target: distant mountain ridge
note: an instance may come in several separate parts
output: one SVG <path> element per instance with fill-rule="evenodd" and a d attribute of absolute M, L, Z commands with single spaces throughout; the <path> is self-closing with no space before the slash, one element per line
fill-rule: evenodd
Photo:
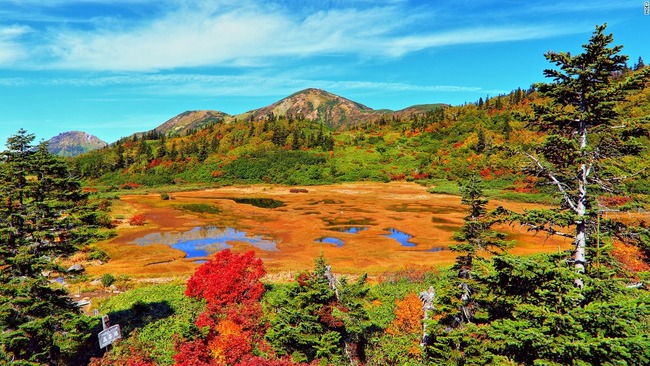
<path fill-rule="evenodd" d="M 425 114 L 448 104 L 432 104 L 414 105 L 398 111 L 383 109 L 376 110 L 359 103 L 321 89 L 308 88 L 290 95 L 270 105 L 235 115 L 230 115 L 224 112 L 213 110 L 196 110 L 186 111 L 170 119 L 149 131 L 133 133 L 137 136 L 154 133 L 155 135 L 180 136 L 209 126 L 216 123 L 230 123 L 236 121 L 259 121 L 275 117 L 287 117 L 295 119 L 304 119 L 319 122 L 335 130 L 343 130 L 354 127 L 366 122 L 373 122 L 394 117 L 401 118 L 407 118 L 413 115 Z"/>
<path fill-rule="evenodd" d="M 440 104 L 415 105 L 399 111 L 394 111 L 386 109 L 375 110 L 362 104 L 320 89 L 309 88 L 295 93 L 268 106 L 253 110 L 234 116 L 238 120 L 262 120 L 272 115 L 277 117 L 284 116 L 295 118 L 303 118 L 314 121 L 318 121 L 336 130 L 341 130 L 359 125 L 364 122 L 374 122 L 384 117 L 398 116 L 402 117 L 406 114 L 413 114 L 424 113 L 444 105 Z"/>
<path fill-rule="evenodd" d="M 47 141 L 48 151 L 53 154 L 64 157 L 73 157 L 94 150 L 102 148 L 107 146 L 107 143 L 93 135 L 82 131 L 67 131 L 53 137 Z"/>

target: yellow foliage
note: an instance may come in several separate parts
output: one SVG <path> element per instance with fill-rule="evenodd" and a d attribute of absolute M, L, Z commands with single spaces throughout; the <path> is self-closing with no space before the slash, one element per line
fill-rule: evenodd
<path fill-rule="evenodd" d="M 417 294 L 411 293 L 402 300 L 396 300 L 395 314 L 396 316 L 395 320 L 390 324 L 386 331 L 389 334 L 395 335 L 404 334 L 419 334 L 422 330 L 422 315 L 423 317 L 422 303 Z"/>

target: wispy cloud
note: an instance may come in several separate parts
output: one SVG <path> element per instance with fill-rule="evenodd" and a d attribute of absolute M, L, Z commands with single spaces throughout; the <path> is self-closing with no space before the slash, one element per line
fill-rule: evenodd
<path fill-rule="evenodd" d="M 12 25 L 10 26 L 0 26 L 0 65 L 8 63 L 12 63 L 24 57 L 27 52 L 23 45 L 20 42 L 20 37 L 30 32 L 32 28 L 22 25 Z"/>
<path fill-rule="evenodd" d="M 71 70 L 130 71 L 151 71 L 198 67 L 256 67 L 272 65 L 294 58 L 354 56 L 361 58 L 398 58 L 413 52 L 442 46 L 474 43 L 499 42 L 540 38 L 577 31 L 574 26 L 563 26 L 553 23 L 537 23 L 519 27 L 509 22 L 496 23 L 489 27 L 478 27 L 459 21 L 458 25 L 442 24 L 437 14 L 443 11 L 434 6 L 413 8 L 400 1 L 368 2 L 347 2 L 331 1 L 315 9 L 300 1 L 268 2 L 249 0 L 193 1 L 167 0 L 153 16 L 127 20 L 109 16 L 84 27 L 74 27 L 70 23 L 40 29 L 39 37 L 32 37 L 33 44 L 10 44 L 13 55 L 4 57 L 6 63 L 13 62 L 15 67 L 49 68 Z M 67 0 L 48 0 L 38 4 L 49 6 L 69 4 Z M 147 0 L 124 0 L 118 3 L 144 4 Z M 89 3 L 111 3 L 106 0 L 83 0 Z M 431 31 L 434 29 L 454 29 L 445 31 Z"/>
<path fill-rule="evenodd" d="M 246 76 L 189 74 L 130 74 L 126 75 L 89 78 L 55 78 L 39 79 L 17 78 L 0 78 L 0 86 L 9 86 L 13 87 L 30 86 L 57 87 L 62 86 L 91 87 L 121 86 L 148 95 L 154 95 L 217 96 L 264 96 L 283 95 L 303 89 L 313 87 L 331 90 L 380 90 L 398 92 L 483 92 L 492 93 L 504 91 L 485 90 L 477 86 L 437 85 L 420 85 L 405 83 L 377 82 L 347 80 L 339 81 L 316 79 L 282 78 L 268 77 L 253 75 Z M 113 98 L 106 98 L 108 102 Z"/>

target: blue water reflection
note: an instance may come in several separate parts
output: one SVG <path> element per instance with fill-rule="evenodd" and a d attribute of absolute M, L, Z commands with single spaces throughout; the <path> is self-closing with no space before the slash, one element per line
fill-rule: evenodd
<path fill-rule="evenodd" d="M 417 245 L 416 244 L 409 241 L 412 237 L 412 236 L 406 233 L 393 228 L 388 228 L 387 230 L 391 233 L 384 235 L 384 236 L 395 240 L 401 244 L 402 246 L 409 247 L 414 247 Z"/>
<path fill-rule="evenodd" d="M 209 226 L 207 227 L 196 227 L 189 231 L 180 233 L 174 232 L 153 233 L 134 240 L 134 244 L 142 246 L 153 244 L 165 244 L 185 252 L 188 258 L 200 257 L 204 257 L 228 248 L 233 248 L 229 242 L 239 242 L 246 243 L 261 250 L 268 251 L 277 251 L 276 242 L 261 236 L 248 236 L 246 231 L 242 231 L 229 227 L 221 228 L 219 227 Z"/>
<path fill-rule="evenodd" d="M 341 247 L 344 245 L 344 241 L 340 239 L 332 237 L 322 237 L 315 240 L 315 241 L 319 243 L 324 243 L 333 244 L 337 246 L 337 247 Z"/>
<path fill-rule="evenodd" d="M 330 228 L 327 230 L 339 232 L 346 233 L 356 234 L 362 231 L 368 230 L 368 227 L 364 226 L 346 226 L 342 227 L 336 227 Z"/>

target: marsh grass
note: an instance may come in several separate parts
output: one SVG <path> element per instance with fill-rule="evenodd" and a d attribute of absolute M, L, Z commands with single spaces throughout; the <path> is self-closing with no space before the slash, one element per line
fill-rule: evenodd
<path fill-rule="evenodd" d="M 173 205 L 177 208 L 184 211 L 188 211 L 201 214 L 218 214 L 222 212 L 220 208 L 214 205 L 203 203 L 189 203 L 187 204 Z"/>

